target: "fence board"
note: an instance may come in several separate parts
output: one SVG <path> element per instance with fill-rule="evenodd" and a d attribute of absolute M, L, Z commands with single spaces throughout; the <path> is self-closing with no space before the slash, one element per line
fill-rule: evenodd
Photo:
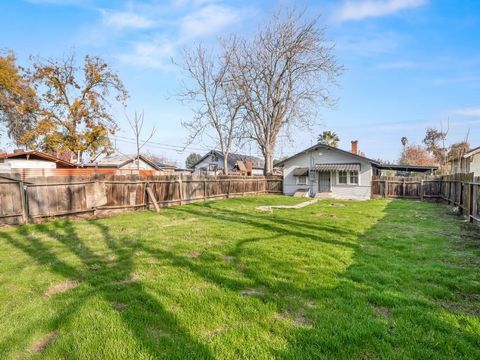
<path fill-rule="evenodd" d="M 433 176 L 414 178 L 374 176 L 372 179 L 371 193 L 373 198 L 378 197 L 396 198 L 417 199 L 421 200 L 425 199 L 440 198 L 458 207 L 464 215 L 468 217 L 470 221 L 480 221 L 480 177 L 473 178 L 473 174 L 456 174 L 445 176 Z"/>

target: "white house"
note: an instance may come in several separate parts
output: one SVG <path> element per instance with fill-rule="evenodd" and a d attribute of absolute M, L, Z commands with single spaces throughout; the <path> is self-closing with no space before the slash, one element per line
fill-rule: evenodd
<path fill-rule="evenodd" d="M 224 158 L 222 152 L 215 150 L 211 150 L 200 159 L 193 165 L 194 172 L 195 174 L 210 175 L 215 175 L 224 169 Z M 251 175 L 260 176 L 264 174 L 264 161 L 257 157 L 233 153 L 228 154 L 228 171 L 233 172 L 238 170 L 243 171 L 245 165 L 251 164 Z"/>
<path fill-rule="evenodd" d="M 471 150 L 465 154 L 459 159 L 450 159 L 451 172 L 452 174 L 461 173 L 472 173 L 476 176 L 480 176 L 480 146 Z"/>
<path fill-rule="evenodd" d="M 24 169 L 45 169 L 68 168 L 75 168 L 76 165 L 68 161 L 59 158 L 50 154 L 33 150 L 16 150 L 13 152 L 0 154 L 0 172 L 15 172 Z"/>
<path fill-rule="evenodd" d="M 306 190 L 312 196 L 318 193 L 330 193 L 337 197 L 349 199 L 369 199 L 371 196 L 371 182 L 372 176 L 378 173 L 377 167 L 380 166 L 379 162 L 365 157 L 358 154 L 358 141 L 352 141 L 352 151 L 350 152 L 322 144 L 317 144 L 278 163 L 275 165 L 283 167 L 283 188 L 284 194 L 293 194 L 300 190 Z"/>

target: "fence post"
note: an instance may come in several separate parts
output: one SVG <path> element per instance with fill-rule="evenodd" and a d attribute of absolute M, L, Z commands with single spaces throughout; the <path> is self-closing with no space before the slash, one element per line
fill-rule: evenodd
<path fill-rule="evenodd" d="M 204 200 L 208 199 L 207 198 L 207 182 L 205 178 L 204 180 Z"/>
<path fill-rule="evenodd" d="M 420 181 L 420 201 L 423 201 L 424 199 L 424 181 L 422 178 Z"/>
<path fill-rule="evenodd" d="M 384 182 L 385 186 L 384 184 L 384 197 L 387 198 L 388 198 L 388 188 L 389 184 L 387 178 Z"/>
<path fill-rule="evenodd" d="M 473 222 L 473 202 L 474 204 L 473 197 L 473 192 L 474 184 L 470 182 L 469 186 L 468 211 L 468 218 L 469 222 Z"/>
<path fill-rule="evenodd" d="M 478 210 L 478 192 L 480 185 L 480 184 L 472 184 L 472 215 L 476 218 L 477 218 Z M 473 218 L 471 218 L 472 220 L 473 222 Z"/>
<path fill-rule="evenodd" d="M 19 183 L 21 203 L 22 211 L 23 224 L 28 224 L 28 219 L 29 215 L 28 210 L 28 203 L 27 198 L 28 194 L 27 192 L 23 181 L 20 181 Z"/>
<path fill-rule="evenodd" d="M 405 198 L 406 196 L 406 187 L 405 178 L 403 179 L 402 190 L 402 197 Z"/>
<path fill-rule="evenodd" d="M 181 176 L 180 177 L 178 181 L 179 185 L 180 202 L 180 206 L 181 205 L 183 204 L 184 196 L 183 188 L 183 184 Z"/>
<path fill-rule="evenodd" d="M 230 198 L 231 184 L 231 180 L 228 180 L 228 187 L 227 194 L 227 198 Z"/>

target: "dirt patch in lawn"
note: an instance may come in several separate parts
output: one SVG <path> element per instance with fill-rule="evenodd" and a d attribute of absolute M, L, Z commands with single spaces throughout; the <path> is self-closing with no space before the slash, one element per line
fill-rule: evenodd
<path fill-rule="evenodd" d="M 235 259 L 235 257 L 233 256 L 225 256 L 224 259 L 225 261 L 230 262 L 234 261 Z"/>
<path fill-rule="evenodd" d="M 122 312 L 127 309 L 128 305 L 129 304 L 124 303 L 114 302 L 112 302 L 112 305 L 115 310 L 119 312 Z"/>
<path fill-rule="evenodd" d="M 36 342 L 32 345 L 31 351 L 35 353 L 42 353 L 47 347 L 50 344 L 58 337 L 58 333 L 54 332 L 50 332 L 50 333 L 40 340 Z"/>
<path fill-rule="evenodd" d="M 112 283 L 112 285 L 126 285 L 137 282 L 139 280 L 139 276 L 135 274 L 132 274 L 131 276 L 123 280 L 120 280 Z"/>
<path fill-rule="evenodd" d="M 376 312 L 387 320 L 391 320 L 392 318 L 392 316 L 391 309 L 377 305 L 373 304 L 370 305 L 375 309 Z"/>
<path fill-rule="evenodd" d="M 192 258 L 197 258 L 202 254 L 196 251 L 192 251 L 188 253 L 188 256 Z"/>
<path fill-rule="evenodd" d="M 278 319 L 282 319 L 287 320 L 291 322 L 296 326 L 311 326 L 313 323 L 313 321 L 304 315 L 300 314 L 296 315 L 290 313 L 286 311 L 285 311 L 281 313 L 277 313 L 274 317 Z"/>
<path fill-rule="evenodd" d="M 57 284 L 49 287 L 45 292 L 45 296 L 50 297 L 55 295 L 61 293 L 65 292 L 78 286 L 79 283 L 77 281 L 69 280 L 59 284 Z"/>
<path fill-rule="evenodd" d="M 265 295 L 267 292 L 265 288 L 261 287 L 259 288 L 250 288 L 242 290 L 240 293 L 243 296 L 258 296 Z"/>

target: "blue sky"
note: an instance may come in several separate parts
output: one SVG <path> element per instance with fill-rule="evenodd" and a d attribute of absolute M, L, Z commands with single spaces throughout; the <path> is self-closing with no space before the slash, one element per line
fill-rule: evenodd
<path fill-rule="evenodd" d="M 314 143 L 317 134 L 326 129 L 336 131 L 341 139 L 340 147 L 349 149 L 351 139 L 358 139 L 360 148 L 369 157 L 396 161 L 401 150 L 400 137 L 407 136 L 411 143 L 421 143 L 426 126 L 438 126 L 450 119 L 449 142 L 463 140 L 468 130 L 470 143 L 480 147 L 480 0 L 344 0 L 338 1 L 296 1 L 296 7 L 308 9 L 308 14 L 319 15 L 326 26 L 329 39 L 335 42 L 338 60 L 347 68 L 334 92 L 340 99 L 335 109 L 321 108 L 313 130 L 299 130 L 293 135 L 294 143 L 282 137 L 277 146 L 277 156 L 289 155 Z M 291 2 L 285 1 L 187 0 L 144 1 L 68 0 L 2 0 L 0 4 L 0 47 L 14 50 L 23 64 L 27 64 L 29 55 L 54 58 L 75 51 L 79 59 L 85 54 L 99 55 L 109 62 L 120 75 L 130 93 L 128 112 L 144 109 L 147 126 L 156 126 L 158 130 L 149 151 L 183 163 L 186 154 L 172 149 L 183 144 L 187 135 L 180 123 L 191 116 L 190 110 L 175 99 L 182 76 L 170 62 L 170 58 L 178 59 L 182 48 L 198 42 L 213 43 L 216 37 L 234 32 L 249 34 L 275 10 Z M 121 127 L 117 144 L 124 152 L 133 152 L 133 145 L 124 139 L 132 137 L 121 110 L 116 115 Z M 190 147 L 197 152 L 210 148 L 213 144 L 206 139 Z M 253 145 L 242 150 L 246 153 L 257 154 L 257 148 Z"/>

